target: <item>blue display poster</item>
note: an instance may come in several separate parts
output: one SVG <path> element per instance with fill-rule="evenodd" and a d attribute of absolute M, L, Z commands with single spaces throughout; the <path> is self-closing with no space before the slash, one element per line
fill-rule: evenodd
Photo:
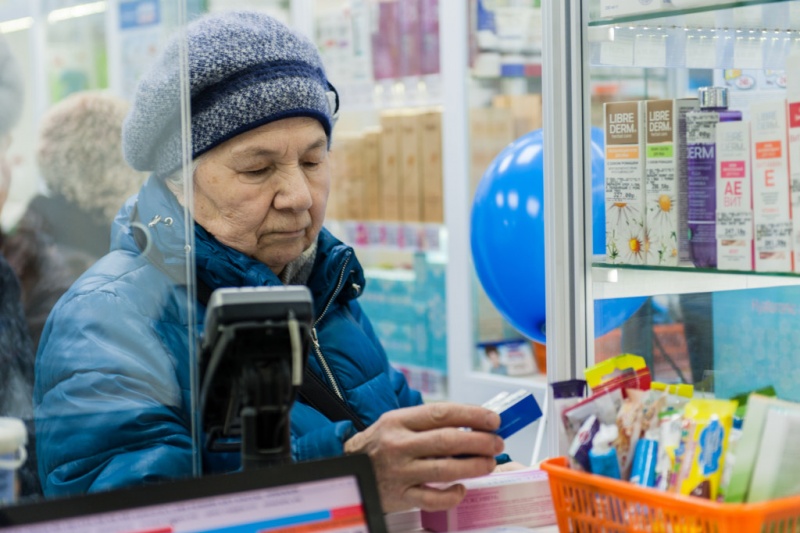
<path fill-rule="evenodd" d="M 716 397 L 725 398 L 770 385 L 774 386 L 780 398 L 800 402 L 800 306 L 800 287 L 778 287 L 763 289 L 718 292 L 713 294 L 714 382 Z"/>

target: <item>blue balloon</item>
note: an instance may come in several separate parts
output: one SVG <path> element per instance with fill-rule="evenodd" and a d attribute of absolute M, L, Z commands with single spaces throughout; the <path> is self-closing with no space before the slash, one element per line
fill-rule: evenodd
<path fill-rule="evenodd" d="M 545 344 L 545 263 L 544 259 L 543 130 L 536 130 L 521 137 L 507 147 L 493 160 L 479 184 L 474 197 L 471 219 L 471 246 L 473 259 L 478 277 L 489 298 L 508 322 L 518 330 L 535 341 Z M 592 202 L 593 232 L 592 247 L 595 254 L 605 254 L 604 164 L 603 131 L 592 127 Z M 647 298 L 595 300 L 595 334 L 599 337 L 619 326 L 639 308 Z"/>

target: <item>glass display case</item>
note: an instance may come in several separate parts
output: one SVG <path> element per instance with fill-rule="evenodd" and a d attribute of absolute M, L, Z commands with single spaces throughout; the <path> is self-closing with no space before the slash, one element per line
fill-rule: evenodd
<path fill-rule="evenodd" d="M 553 45 L 545 55 L 545 100 L 550 94 L 559 101 L 545 111 L 545 128 L 555 141 L 550 149 L 545 193 L 555 215 L 548 219 L 548 316 L 559 316 L 548 364 L 551 381 L 578 376 L 584 367 L 621 352 L 643 354 L 658 381 L 691 383 L 701 393 L 724 398 L 773 385 L 780 396 L 796 400 L 797 354 L 793 348 L 798 281 L 793 226 L 796 189 L 792 117 L 793 73 L 800 18 L 800 2 L 758 0 L 750 2 L 699 1 L 673 2 L 567 2 L 545 11 L 545 42 Z M 682 124 L 676 101 L 698 97 L 699 86 L 725 87 L 729 109 L 739 111 L 746 137 L 728 154 L 720 143 L 706 179 L 696 162 L 705 153 L 692 115 Z M 664 170 L 653 133 L 660 130 L 654 102 L 666 100 L 676 119 L 671 169 Z M 616 318 L 598 309 L 598 302 L 614 298 L 639 298 L 643 301 L 618 330 L 596 338 L 597 327 Z M 699 261 L 697 219 L 704 212 L 713 232 L 709 246 L 719 263 Z M 601 170 L 591 165 L 592 129 L 602 131 L 605 161 Z M 590 244 L 601 226 L 606 245 L 600 252 Z M 620 149 L 620 132 L 642 134 Z M 619 161 L 639 172 L 627 182 Z M 741 185 L 732 185 L 729 164 L 736 166 Z M 671 244 L 663 244 L 663 224 L 669 224 Z M 727 125 L 709 137 L 712 141 L 730 129 Z M 642 122 L 621 125 L 620 120 L 640 117 Z M 741 263 L 731 262 L 731 253 L 742 255 Z M 697 189 L 701 177 L 711 189 Z M 607 102 L 637 102 L 616 107 Z M 689 100 L 689 114 L 696 104 Z"/>

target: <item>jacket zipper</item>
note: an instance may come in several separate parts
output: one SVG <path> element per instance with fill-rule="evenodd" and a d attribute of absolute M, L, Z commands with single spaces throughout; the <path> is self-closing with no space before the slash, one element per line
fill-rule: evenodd
<path fill-rule="evenodd" d="M 339 398 L 344 400 L 343 396 L 339 388 L 334 379 L 333 374 L 321 350 L 317 335 L 316 327 L 325 315 L 340 291 L 345 278 L 345 271 L 350 260 L 350 256 L 348 255 L 340 272 L 336 289 L 320 315 L 313 324 L 311 331 L 312 341 L 317 355 L 327 377 L 331 384 L 334 391 Z"/>

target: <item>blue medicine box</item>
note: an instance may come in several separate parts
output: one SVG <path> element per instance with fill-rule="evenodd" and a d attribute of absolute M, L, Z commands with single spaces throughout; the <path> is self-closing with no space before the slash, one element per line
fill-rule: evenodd
<path fill-rule="evenodd" d="M 501 416 L 501 425 L 495 433 L 504 439 L 512 435 L 521 429 L 541 418 L 542 412 L 537 402 L 531 393 L 522 388 L 513 393 L 502 392 L 482 405 L 486 408 L 492 410 Z"/>

